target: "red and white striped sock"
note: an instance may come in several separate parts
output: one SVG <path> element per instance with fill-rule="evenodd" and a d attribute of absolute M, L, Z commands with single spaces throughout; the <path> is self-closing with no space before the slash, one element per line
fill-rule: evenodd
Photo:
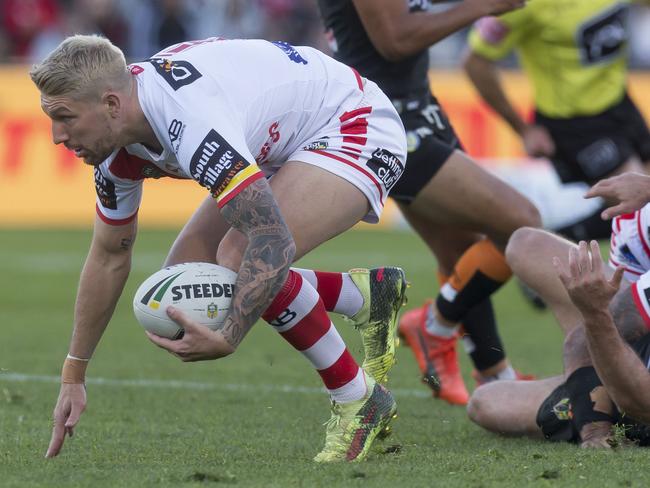
<path fill-rule="evenodd" d="M 364 299 L 357 287 L 350 277 L 349 273 L 340 273 L 310 270 L 308 269 L 290 268 L 298 273 L 315 288 L 322 299 L 326 310 L 329 312 L 335 312 L 350 317 L 354 316 L 363 306 Z"/>
<path fill-rule="evenodd" d="M 365 396 L 367 388 L 364 372 L 356 363 L 329 317 L 319 294 L 314 287 L 297 272 L 290 270 L 288 278 L 271 305 L 262 317 L 279 332 L 283 338 L 308 359 L 320 375 L 332 399 L 340 404 L 357 400 Z"/>

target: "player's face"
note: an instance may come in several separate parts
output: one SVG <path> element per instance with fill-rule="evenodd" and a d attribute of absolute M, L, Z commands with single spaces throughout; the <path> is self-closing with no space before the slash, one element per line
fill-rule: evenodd
<path fill-rule="evenodd" d="M 41 105 L 43 110 L 50 118 L 52 122 L 52 135 L 54 144 L 63 144 L 67 148 L 72 151 L 87 164 L 96 166 L 102 163 L 117 147 L 116 137 L 110 125 L 110 119 L 106 105 L 100 102 L 76 100 L 65 96 L 57 96 L 51 97 L 41 96 Z"/>

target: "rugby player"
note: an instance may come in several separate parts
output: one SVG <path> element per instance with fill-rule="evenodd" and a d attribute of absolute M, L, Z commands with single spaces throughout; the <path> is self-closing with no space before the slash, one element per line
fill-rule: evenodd
<path fill-rule="evenodd" d="M 559 0 L 535 0 L 522 9 L 496 17 L 486 17 L 476 23 L 469 36 L 469 49 L 464 62 L 465 71 L 483 99 L 520 136 L 526 151 L 531 157 L 549 157 L 562 183 L 581 181 L 591 185 L 603 178 L 627 171 L 645 171 L 644 164 L 650 163 L 650 130 L 626 90 L 626 51 L 627 41 L 626 20 L 631 0 L 578 0 L 571 2 Z M 510 54 L 514 49 L 520 55 L 522 68 L 530 80 L 534 90 L 534 116 L 530 123 L 515 110 L 501 83 L 496 62 Z M 575 241 L 609 237 L 609 223 L 602 220 L 599 211 L 556 231 Z"/>
<path fill-rule="evenodd" d="M 432 389 L 435 396 L 454 404 L 465 404 L 469 396 L 459 369 L 456 345 L 461 320 L 479 381 L 515 378 L 517 374 L 507 360 L 498 332 L 489 296 L 507 280 L 511 274 L 502 252 L 512 232 L 523 225 L 540 225 L 538 211 L 525 197 L 475 164 L 462 150 L 460 142 L 441 107 L 431 93 L 427 76 L 429 63 L 427 50 L 431 45 L 485 15 L 496 14 L 523 7 L 524 0 L 467 0 L 442 13 L 431 12 L 429 0 L 321 0 L 319 6 L 337 58 L 376 82 L 391 99 L 406 127 L 409 153 L 406 173 L 392 189 L 390 195 L 395 199 L 406 218 L 437 258 L 442 292 L 435 300 L 405 314 L 400 323 L 400 333 L 412 348 L 424 380 Z"/>
<path fill-rule="evenodd" d="M 534 229 L 521 229 L 514 234 L 507 250 L 508 261 L 514 272 L 539 293 L 549 305 L 566 335 L 564 350 L 564 375 L 526 383 L 504 382 L 479 388 L 472 395 L 468 408 L 469 417 L 483 428 L 506 435 L 542 435 L 549 440 L 579 442 L 585 447 L 609 447 L 612 441 L 612 423 L 622 423 L 627 437 L 644 445 L 650 445 L 650 293 L 650 250 L 647 246 L 650 207 L 646 206 L 640 212 L 614 219 L 609 263 L 616 271 L 604 270 L 597 241 L 581 241 L 578 246 L 547 232 Z"/>
<path fill-rule="evenodd" d="M 61 390 L 54 412 L 54 428 L 46 457 L 57 456 L 67 435 L 71 435 L 86 404 L 85 369 L 109 321 L 129 273 L 144 178 L 167 176 L 194 180 L 211 193 L 193 215 L 170 259 L 191 251 L 191 259 L 202 256 L 186 245 L 195 236 L 195 248 L 211 242 L 217 263 L 237 271 L 236 290 L 222 330 L 214 331 L 197 325 L 171 306 L 167 313 L 186 329 L 182 340 L 172 341 L 149 334 L 150 339 L 184 361 L 216 359 L 233 353 L 257 319 L 263 317 L 317 369 L 332 400 L 332 418 L 328 424 L 325 446 L 314 460 L 322 462 L 363 460 L 376 436 L 386 430 L 397 408 L 391 393 L 379 384 L 385 371 L 359 368 L 331 321 L 316 290 L 290 267 L 292 261 L 362 220 L 377 222 L 389 191 L 403 172 L 407 146 L 398 113 L 377 85 L 346 66 L 309 47 L 296 48 L 284 42 L 210 39 L 175 44 L 143 62 L 127 66 L 122 52 L 107 40 L 96 36 L 73 36 L 63 41 L 42 63 L 34 66 L 29 74 L 40 91 L 42 109 L 51 118 L 53 143 L 64 145 L 94 168 L 97 212 L 92 244 L 81 275 L 69 354 L 63 365 Z M 359 273 L 355 281 L 365 283 L 367 295 L 347 306 L 373 347 L 366 350 L 366 363 L 393 364 L 380 358 L 395 341 L 385 333 L 390 321 L 396 322 L 406 283 L 399 268 L 381 269 L 385 279 L 371 286 L 369 272 Z M 372 296 L 370 287 L 385 287 Z"/>

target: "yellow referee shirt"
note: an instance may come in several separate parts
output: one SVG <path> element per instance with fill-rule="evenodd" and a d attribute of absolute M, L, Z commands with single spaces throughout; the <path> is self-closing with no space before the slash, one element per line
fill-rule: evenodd
<path fill-rule="evenodd" d="M 612 106 L 622 99 L 625 90 L 626 78 L 627 32 L 625 28 L 630 1 L 592 0 L 530 0 L 525 8 L 497 17 L 489 17 L 479 20 L 470 32 L 469 45 L 474 52 L 488 59 L 497 60 L 507 56 L 514 48 L 519 54 L 523 68 L 534 85 L 536 110 L 549 117 L 560 118 L 597 114 Z"/>

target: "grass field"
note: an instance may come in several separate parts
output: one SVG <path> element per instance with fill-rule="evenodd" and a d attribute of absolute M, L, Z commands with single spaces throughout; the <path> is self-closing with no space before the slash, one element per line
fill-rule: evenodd
<path fill-rule="evenodd" d="M 421 382 L 409 349 L 400 348 L 389 384 L 399 403 L 399 416 L 388 444 L 398 446 L 389 453 L 373 455 L 367 462 L 349 465 L 317 465 L 310 460 L 322 446 L 329 405 L 318 378 L 306 362 L 262 322 L 255 327 L 235 355 L 221 361 L 186 365 L 149 343 L 132 315 L 131 297 L 141 281 L 159 267 L 174 236 L 171 232 L 142 230 L 136 247 L 133 270 L 121 302 L 88 371 L 88 407 L 72 439 L 68 439 L 61 455 L 52 461 L 43 459 L 50 432 L 50 415 L 57 396 L 59 367 L 67 351 L 77 279 L 89 242 L 89 231 L 0 231 L 0 460 L 0 486 L 105 487 L 177 486 L 344 487 L 425 486 L 458 487 L 521 486 L 649 486 L 650 460 L 646 449 L 627 448 L 609 452 L 584 451 L 569 445 L 552 445 L 538 441 L 500 438 L 480 430 L 466 419 L 464 409 L 433 400 Z M 433 260 L 418 240 L 408 233 L 354 231 L 331 242 L 301 262 L 301 266 L 336 270 L 391 263 L 404 267 L 413 286 L 409 289 L 410 307 L 434 293 Z M 536 312 L 525 303 L 512 283 L 494 297 L 508 354 L 517 368 L 542 376 L 560 372 L 561 334 L 549 314 Z M 355 332 L 338 319 L 337 326 L 358 358 L 360 345 Z M 462 351 L 463 370 L 471 388 L 470 367 Z"/>

